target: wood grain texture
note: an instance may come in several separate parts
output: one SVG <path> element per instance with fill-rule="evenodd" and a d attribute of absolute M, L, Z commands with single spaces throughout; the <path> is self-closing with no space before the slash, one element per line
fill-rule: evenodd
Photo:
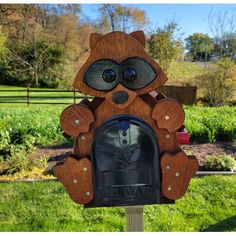
<path fill-rule="evenodd" d="M 90 49 L 93 50 L 97 43 L 102 37 L 102 35 L 97 33 L 93 33 L 90 35 L 90 39 L 89 46 L 90 44 Z"/>
<path fill-rule="evenodd" d="M 94 123 L 95 118 L 92 111 L 87 107 L 88 104 L 85 105 L 85 101 L 84 100 L 84 104 L 71 105 L 64 110 L 61 115 L 60 120 L 61 127 L 66 134 L 75 137 L 79 136 L 80 133 L 89 131 L 90 125 L 93 121 Z"/>
<path fill-rule="evenodd" d="M 132 103 L 128 107 L 124 109 L 120 109 L 114 106 L 111 106 L 109 102 L 105 100 L 93 111 L 96 119 L 92 125 L 90 131 L 81 133 L 75 141 L 74 146 L 74 154 L 79 156 L 83 156 L 90 155 L 91 151 L 91 146 L 93 141 L 93 137 L 95 132 L 97 128 L 101 125 L 108 119 L 115 115 L 128 114 L 134 115 L 141 118 L 145 121 L 152 127 L 156 134 L 160 152 L 172 152 L 179 151 L 179 146 L 177 137 L 175 132 L 168 132 L 167 130 L 158 128 L 154 119 L 151 118 L 152 106 L 144 101 L 141 97 L 136 97 Z"/>
<path fill-rule="evenodd" d="M 173 132 L 178 130 L 183 124 L 185 116 L 184 111 L 182 107 L 179 103 L 172 99 L 166 98 L 167 99 L 162 99 L 158 101 L 153 109 L 152 116 L 153 119 L 155 119 L 159 128 L 166 129 L 170 132 Z"/>
<path fill-rule="evenodd" d="M 130 206 L 125 208 L 126 212 L 126 231 L 129 232 L 143 232 L 144 230 L 143 207 L 144 206 Z"/>
<path fill-rule="evenodd" d="M 92 201 L 94 195 L 93 191 L 92 174 L 92 168 L 90 160 L 86 157 L 82 158 L 78 160 L 74 158 L 70 157 L 68 157 L 63 164 L 57 164 L 55 167 L 55 174 L 59 181 L 63 184 L 70 196 L 73 201 L 80 204 L 87 204 Z"/>
<path fill-rule="evenodd" d="M 135 31 L 129 34 L 136 39 L 143 47 L 145 47 L 146 43 L 145 35 L 143 31 Z"/>
<path fill-rule="evenodd" d="M 89 57 L 78 73 L 74 81 L 74 87 L 78 90 L 86 94 L 98 97 L 104 97 L 106 92 L 96 90 L 83 83 L 83 80 L 85 73 L 91 64 L 101 59 L 110 59 L 118 63 L 120 63 L 124 60 L 130 57 L 138 57 L 143 59 L 147 61 L 153 68 L 157 75 L 156 79 L 154 81 L 144 88 L 136 90 L 138 95 L 147 93 L 151 91 L 155 90 L 165 83 L 168 79 L 156 61 L 151 58 L 146 52 L 144 48 L 141 43 L 132 36 L 128 34 L 121 32 L 112 32 L 105 35 L 100 38 L 95 45 L 95 46 L 91 52 Z"/>
<path fill-rule="evenodd" d="M 162 181 L 162 182 L 161 186 L 163 195 L 168 198 L 171 199 L 175 200 L 180 198 L 186 193 L 190 180 L 194 175 L 198 169 L 199 165 L 197 160 L 196 157 L 192 156 L 188 156 L 183 152 L 179 152 L 175 154 L 165 153 L 161 158 Z"/>

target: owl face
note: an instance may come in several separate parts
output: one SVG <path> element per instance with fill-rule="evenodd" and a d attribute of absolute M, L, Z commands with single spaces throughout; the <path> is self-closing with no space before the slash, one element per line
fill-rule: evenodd
<path fill-rule="evenodd" d="M 76 76 L 74 83 L 74 87 L 78 90 L 82 92 L 93 96 L 106 98 L 112 105 L 121 108 L 125 108 L 132 102 L 135 97 L 152 91 L 164 84 L 167 79 L 159 65 L 146 53 L 144 48 L 145 44 L 145 37 L 142 31 L 138 31 L 130 34 L 126 34 L 122 32 L 113 32 L 103 36 L 98 34 L 91 34 L 90 41 L 91 53 L 88 59 Z"/>

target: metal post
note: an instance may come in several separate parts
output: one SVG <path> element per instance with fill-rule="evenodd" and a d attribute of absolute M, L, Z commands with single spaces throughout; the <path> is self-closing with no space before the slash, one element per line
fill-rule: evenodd
<path fill-rule="evenodd" d="M 126 209 L 126 222 L 127 232 L 142 232 L 144 231 L 143 214 L 143 206 L 130 206 L 124 209 Z"/>
<path fill-rule="evenodd" d="M 27 86 L 27 106 L 29 106 L 30 102 L 30 88 L 31 87 Z"/>

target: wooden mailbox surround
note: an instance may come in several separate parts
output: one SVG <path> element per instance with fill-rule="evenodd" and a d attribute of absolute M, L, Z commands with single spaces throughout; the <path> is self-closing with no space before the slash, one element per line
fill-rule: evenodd
<path fill-rule="evenodd" d="M 158 64 L 145 51 L 145 37 L 142 31 L 137 31 L 130 34 L 126 34 L 122 32 L 113 32 L 106 35 L 92 34 L 90 38 L 90 44 L 91 52 L 89 57 L 78 73 L 74 81 L 74 86 L 77 90 L 96 97 L 91 101 L 84 99 L 78 104 L 69 106 L 62 112 L 60 120 L 61 126 L 66 135 L 75 137 L 75 141 L 73 149 L 73 157 L 68 156 L 64 163 L 60 163 L 55 166 L 55 174 L 65 187 L 73 201 L 80 204 L 89 204 L 93 199 L 92 165 L 90 160 L 91 148 L 95 131 L 108 119 L 115 115 L 127 114 L 136 116 L 147 122 L 155 132 L 161 158 L 160 163 L 162 175 L 161 186 L 161 194 L 168 199 L 173 200 L 181 198 L 185 193 L 191 178 L 198 169 L 198 163 L 195 157 L 186 155 L 180 148 L 176 133 L 182 126 L 184 121 L 184 111 L 182 107 L 179 103 L 172 99 L 167 98 L 161 94 L 153 95 L 151 92 L 162 86 L 168 79 Z M 108 70 L 108 79 L 112 82 L 105 82 L 99 76 L 99 69 L 108 64 L 113 68 L 112 73 Z M 137 75 L 137 84 L 133 83 L 134 76 L 130 70 L 129 65 L 134 65 Z M 126 81 L 120 78 L 122 74 L 122 70 L 127 70 L 128 76 Z M 94 67 L 96 71 L 97 64 L 96 78 L 94 75 Z M 113 72 L 115 71 L 118 76 L 114 77 Z"/>

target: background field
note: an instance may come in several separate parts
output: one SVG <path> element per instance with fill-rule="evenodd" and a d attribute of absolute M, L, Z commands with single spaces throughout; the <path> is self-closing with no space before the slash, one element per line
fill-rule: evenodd
<path fill-rule="evenodd" d="M 44 182 L 42 183 L 21 183 L 1 184 L 0 191 L 0 231 L 125 231 L 125 212 L 123 208 L 105 208 L 87 209 L 72 202 L 60 183 L 56 182 Z M 145 206 L 144 214 L 145 224 L 145 231 L 236 231 L 236 220 L 235 216 L 236 206 L 236 192 L 235 188 L 236 182 L 236 177 L 210 176 L 212 177 L 196 178 L 192 179 L 189 190 L 185 196 L 174 205 L 161 205 Z"/>

